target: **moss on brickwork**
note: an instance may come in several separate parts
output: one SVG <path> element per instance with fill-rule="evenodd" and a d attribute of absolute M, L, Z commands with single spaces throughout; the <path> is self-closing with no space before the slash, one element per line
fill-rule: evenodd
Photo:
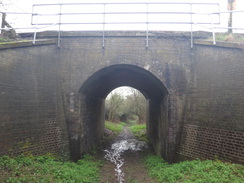
<path fill-rule="evenodd" d="M 4 41 L 6 42 L 0 42 L 0 49 L 7 49 L 11 48 L 24 47 L 29 46 L 40 45 L 55 44 L 56 44 L 56 40 L 48 39 L 45 40 L 36 40 L 35 43 L 35 45 L 32 40 L 28 40 L 14 41 L 11 40 L 10 42 Z"/>

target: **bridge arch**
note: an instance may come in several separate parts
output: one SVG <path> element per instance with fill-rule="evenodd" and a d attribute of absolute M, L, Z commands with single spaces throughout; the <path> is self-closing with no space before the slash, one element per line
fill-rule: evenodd
<path fill-rule="evenodd" d="M 93 74 L 90 78 L 87 79 L 80 89 L 80 92 L 91 95 L 97 97 L 104 98 L 114 89 L 121 86 L 129 86 L 137 89 L 143 93 L 146 99 L 160 98 L 169 93 L 166 88 L 162 82 L 155 76 L 150 72 L 143 68 L 134 65 L 124 64 L 119 64 L 117 65 L 113 65 L 102 69 Z"/>
<path fill-rule="evenodd" d="M 164 84 L 154 75 L 146 69 L 134 65 L 124 64 L 119 64 L 106 67 L 98 71 L 86 80 L 79 90 L 80 98 L 80 121 L 81 127 L 80 150 L 81 152 L 91 150 L 96 143 L 102 138 L 104 129 L 105 114 L 104 103 L 106 96 L 114 89 L 121 86 L 130 86 L 140 91 L 144 95 L 147 100 L 147 135 L 156 152 L 167 160 L 168 149 L 167 138 L 167 128 L 169 120 L 168 117 L 168 91 Z"/>

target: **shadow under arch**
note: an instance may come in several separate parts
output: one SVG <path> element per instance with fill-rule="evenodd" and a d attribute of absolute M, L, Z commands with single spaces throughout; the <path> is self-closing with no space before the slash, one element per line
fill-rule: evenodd
<path fill-rule="evenodd" d="M 160 80 L 150 72 L 142 68 L 137 66 L 124 64 L 115 65 L 104 68 L 100 70 L 95 73 L 89 78 L 87 80 L 80 89 L 80 92 L 91 95 L 97 97 L 104 98 L 114 89 L 121 86 L 129 86 L 134 88 L 142 92 L 146 99 L 159 98 L 169 93 L 166 88 Z"/>
<path fill-rule="evenodd" d="M 105 116 L 104 117 L 105 112 L 104 105 L 106 96 L 114 89 L 121 86 L 130 86 L 140 91 L 144 95 L 147 100 L 147 135 L 154 148 L 155 152 L 160 155 L 166 160 L 170 161 L 169 156 L 170 153 L 168 147 L 167 139 L 168 133 L 167 134 L 168 118 L 168 91 L 162 82 L 150 72 L 140 67 L 132 65 L 120 64 L 109 66 L 98 71 L 85 81 L 79 90 L 80 98 L 80 123 L 81 127 L 79 147 L 80 147 L 79 154 L 90 151 L 101 139 L 103 136 Z"/>

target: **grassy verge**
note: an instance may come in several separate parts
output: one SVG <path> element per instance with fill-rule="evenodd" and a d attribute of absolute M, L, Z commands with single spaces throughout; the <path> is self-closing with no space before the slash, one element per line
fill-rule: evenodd
<path fill-rule="evenodd" d="M 11 39 L 5 38 L 0 37 L 0 42 L 9 42 L 10 40 Z"/>
<path fill-rule="evenodd" d="M 216 183 L 239 183 L 243 182 L 244 178 L 244 166 L 240 165 L 227 163 L 219 161 L 206 160 L 206 161 L 197 160 L 189 161 L 185 161 L 180 163 L 172 164 L 168 164 L 163 160 L 159 157 L 154 155 L 150 155 L 145 158 L 145 163 L 149 171 L 150 176 L 155 177 L 159 182 L 176 183 Z"/>
<path fill-rule="evenodd" d="M 13 183 L 43 183 L 52 182 L 50 183 L 58 182 L 63 183 L 61 182 L 70 183 L 94 183 L 98 182 L 99 174 L 99 166 L 102 164 L 99 162 L 95 162 L 95 160 L 92 156 L 88 155 L 84 156 L 84 158 L 80 160 L 76 163 L 67 161 L 66 162 L 60 161 L 56 159 L 49 156 L 44 156 L 32 157 L 34 156 L 26 157 L 22 155 L 15 158 L 11 158 L 7 156 L 0 157 L 0 176 L 2 182 Z"/>
<path fill-rule="evenodd" d="M 138 140 L 149 142 L 148 141 L 146 134 L 146 124 L 137 124 L 136 121 L 131 121 L 126 123 L 122 122 L 118 123 L 115 123 L 107 121 L 105 123 L 105 128 L 106 128 L 116 133 L 120 133 L 123 130 L 124 126 L 129 125 L 129 128 Z"/>
<path fill-rule="evenodd" d="M 136 120 L 132 120 L 127 122 L 125 122 L 129 125 L 136 125 L 137 123 L 137 121 Z"/>
<path fill-rule="evenodd" d="M 220 41 L 233 42 L 244 42 L 244 35 L 240 34 L 230 33 L 232 34 L 228 33 L 216 33 L 215 36 L 216 41 Z M 210 37 L 206 40 L 212 40 L 212 37 Z"/>
<path fill-rule="evenodd" d="M 134 124 L 129 127 L 129 128 L 138 140 L 144 141 L 148 142 L 148 140 L 146 134 L 146 124 Z"/>
<path fill-rule="evenodd" d="M 127 124 L 122 122 L 120 123 L 115 123 L 107 121 L 105 123 L 105 128 L 106 128 L 116 133 L 118 133 L 122 131 L 124 126 Z"/>
<path fill-rule="evenodd" d="M 129 128 L 132 132 L 132 133 L 136 134 L 137 133 L 141 133 L 146 131 L 146 124 L 135 124 L 129 127 Z"/>

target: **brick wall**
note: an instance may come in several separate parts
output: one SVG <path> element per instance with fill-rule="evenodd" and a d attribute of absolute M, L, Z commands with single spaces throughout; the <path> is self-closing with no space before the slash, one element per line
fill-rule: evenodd
<path fill-rule="evenodd" d="M 182 155 L 193 158 L 216 159 L 220 159 L 228 161 L 231 160 L 238 163 L 244 162 L 244 158 L 243 154 L 244 144 L 243 132 L 234 131 L 215 128 L 210 128 L 187 124 L 184 127 L 184 133 L 182 138 L 186 140 L 182 146 Z"/>
<path fill-rule="evenodd" d="M 63 111 L 62 96 L 60 84 L 59 69 L 57 60 L 55 59 L 56 45 L 48 45 L 13 48 L 0 50 L 0 56 L 1 60 L 0 65 L 0 155 L 11 154 L 17 155 L 24 152 L 34 154 L 44 154 L 48 153 L 65 154 L 67 155 L 69 150 L 66 126 Z"/>
<path fill-rule="evenodd" d="M 244 63 L 243 59 L 244 57 L 243 50 L 239 48 L 239 44 L 231 44 L 232 48 L 228 43 L 220 43 L 215 46 L 207 42 L 202 42 L 205 44 L 197 44 L 194 49 L 194 61 L 192 68 L 194 75 L 187 94 L 187 99 L 184 116 L 183 134 L 181 142 L 181 147 L 180 154 L 190 157 L 214 158 L 215 155 L 218 158 L 241 163 L 244 163 L 244 154 L 243 150 L 244 140 L 244 97 L 243 93 L 244 89 Z"/>
<path fill-rule="evenodd" d="M 187 67 L 191 62 L 190 39 L 181 34 L 180 35 L 164 34 L 149 34 L 149 48 L 146 48 L 146 33 L 124 32 L 106 32 L 105 47 L 102 47 L 102 37 L 100 32 L 85 32 L 72 34 L 68 33 L 62 33 L 62 42 L 58 56 L 60 60 L 61 66 L 62 83 L 63 87 L 65 106 L 69 106 L 69 101 L 70 93 L 74 93 L 77 108 L 71 113 L 69 108 L 66 108 L 66 117 L 74 130 L 71 129 L 70 136 L 72 139 L 73 147 L 79 147 L 80 153 L 89 149 L 96 143 L 97 134 L 101 134 L 100 129 L 102 119 L 99 119 L 101 115 L 98 109 L 102 108 L 101 103 L 91 101 L 94 100 L 103 100 L 106 96 L 100 94 L 108 92 L 121 85 L 127 85 L 136 87 L 145 94 L 149 96 L 161 84 L 166 88 L 170 97 L 164 100 L 169 100 L 170 107 L 169 112 L 167 106 L 159 104 L 161 99 L 152 98 L 151 112 L 154 117 L 150 117 L 151 129 L 157 129 L 150 134 L 158 133 L 157 139 L 152 141 L 158 153 L 162 155 L 169 160 L 173 158 L 175 150 L 175 144 L 180 125 L 183 108 L 184 94 L 188 80 L 186 74 L 188 71 Z M 91 79 L 90 88 L 87 93 L 92 96 L 83 98 L 83 93 L 79 91 L 89 79 Z M 117 75 L 122 70 L 128 73 L 120 76 Z M 156 79 L 160 81 L 160 84 L 154 82 Z M 79 153 L 74 149 L 74 154 Z M 88 106 L 86 100 L 90 101 Z M 166 91 L 160 94 L 165 95 Z M 98 133 L 94 134 L 95 130 Z M 121 68 L 119 66 L 126 66 Z"/>
<path fill-rule="evenodd" d="M 81 154 L 91 149 L 102 135 L 103 121 L 103 101 L 107 92 L 121 85 L 129 85 L 139 88 L 149 99 L 149 129 L 155 147 L 161 155 L 170 161 L 175 158 L 176 147 L 178 154 L 190 158 L 211 158 L 215 156 L 232 161 L 236 160 L 243 163 L 243 131 L 244 97 L 243 93 L 244 79 L 244 73 L 243 50 L 234 44 L 224 44 L 213 46 L 209 44 L 196 43 L 193 49 L 190 48 L 190 42 L 185 34 L 178 35 L 155 33 L 149 34 L 149 48 L 145 48 L 145 34 L 141 33 L 111 32 L 106 33 L 105 48 L 102 47 L 102 38 L 100 32 L 76 33 L 62 33 L 62 41 L 60 50 L 53 44 L 34 46 L 30 45 L 11 47 L 0 51 L 0 155 L 15 153 L 28 152 L 36 154 L 51 152 L 62 154 L 71 151 L 72 159 L 78 159 Z M 156 90 L 163 92 L 159 102 L 154 95 Z M 85 87 L 87 92 L 81 90 L 90 78 L 92 82 Z M 123 70 L 124 74 L 118 75 L 118 70 Z M 162 85 L 163 90 L 157 90 Z M 158 136 L 153 136 L 154 132 Z"/>

